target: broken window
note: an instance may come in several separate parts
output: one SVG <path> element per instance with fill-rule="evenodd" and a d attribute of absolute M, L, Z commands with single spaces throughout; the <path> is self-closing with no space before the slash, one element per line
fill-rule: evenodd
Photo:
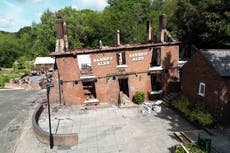
<path fill-rule="evenodd" d="M 151 63 L 151 67 L 158 66 L 162 65 L 161 64 L 161 48 L 154 48 L 152 52 L 152 58 Z"/>
<path fill-rule="evenodd" d="M 162 89 L 161 85 L 162 83 L 161 79 L 162 81 L 162 75 L 159 73 L 153 73 L 155 74 L 151 74 L 151 83 L 152 91 L 157 91 Z"/>
<path fill-rule="evenodd" d="M 117 65 L 122 65 L 126 64 L 126 56 L 125 52 L 121 52 L 116 54 L 117 58 Z"/>

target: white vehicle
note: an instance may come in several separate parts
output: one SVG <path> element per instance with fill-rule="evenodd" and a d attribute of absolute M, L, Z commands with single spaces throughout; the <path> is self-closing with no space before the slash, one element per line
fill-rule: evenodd
<path fill-rule="evenodd" d="M 140 111 L 142 114 L 148 113 L 152 113 L 150 112 L 154 111 L 158 113 L 161 112 L 161 106 L 162 100 L 158 100 L 155 102 L 144 102 L 141 104 Z"/>

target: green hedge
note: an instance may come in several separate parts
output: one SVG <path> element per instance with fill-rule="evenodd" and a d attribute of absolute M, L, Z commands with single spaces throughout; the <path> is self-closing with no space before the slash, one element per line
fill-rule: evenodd
<path fill-rule="evenodd" d="M 145 99 L 145 95 L 144 92 L 140 91 L 137 91 L 134 96 L 135 102 L 139 104 L 143 103 Z"/>
<path fill-rule="evenodd" d="M 200 102 L 196 102 L 198 103 L 195 105 L 192 104 L 187 97 L 183 96 L 180 96 L 180 97 L 173 101 L 172 104 L 175 108 L 184 114 L 190 121 L 195 122 L 202 126 L 209 126 L 213 124 L 215 120 L 213 116 L 207 111 L 205 106 L 204 103 Z"/>

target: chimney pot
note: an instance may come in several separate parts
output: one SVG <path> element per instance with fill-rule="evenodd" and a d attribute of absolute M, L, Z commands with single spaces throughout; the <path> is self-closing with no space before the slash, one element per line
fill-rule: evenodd
<path fill-rule="evenodd" d="M 162 14 L 161 16 L 160 14 L 159 21 L 159 30 L 161 30 L 166 29 L 167 23 L 167 15 L 166 14 Z"/>

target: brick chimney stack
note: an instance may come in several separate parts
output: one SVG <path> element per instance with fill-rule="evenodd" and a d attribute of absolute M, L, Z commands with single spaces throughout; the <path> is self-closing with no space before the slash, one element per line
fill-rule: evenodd
<path fill-rule="evenodd" d="M 175 41 L 167 30 L 166 28 L 167 24 L 167 18 L 166 14 L 162 14 L 159 18 L 159 36 L 158 38 L 159 42 L 165 43 L 168 42 L 173 42 Z"/>
<path fill-rule="evenodd" d="M 63 38 L 63 22 L 62 17 L 60 9 L 57 13 L 56 26 L 56 38 L 59 39 Z"/>
<path fill-rule="evenodd" d="M 120 42 L 120 32 L 121 31 L 117 30 L 116 39 L 116 46 L 120 46 L 121 45 Z"/>
<path fill-rule="evenodd" d="M 59 51 L 63 52 L 64 50 L 64 33 L 63 22 L 62 17 L 60 9 L 57 13 L 56 26 L 56 47 L 55 52 L 58 51 Z"/>
<path fill-rule="evenodd" d="M 166 14 L 162 14 L 161 16 L 160 14 L 159 21 L 159 31 L 166 29 L 167 23 L 167 15 Z"/>
<path fill-rule="evenodd" d="M 147 28 L 146 30 L 147 36 L 147 42 L 153 42 L 154 40 L 154 33 L 152 25 L 152 21 L 147 21 L 147 26 L 146 24 Z"/>

